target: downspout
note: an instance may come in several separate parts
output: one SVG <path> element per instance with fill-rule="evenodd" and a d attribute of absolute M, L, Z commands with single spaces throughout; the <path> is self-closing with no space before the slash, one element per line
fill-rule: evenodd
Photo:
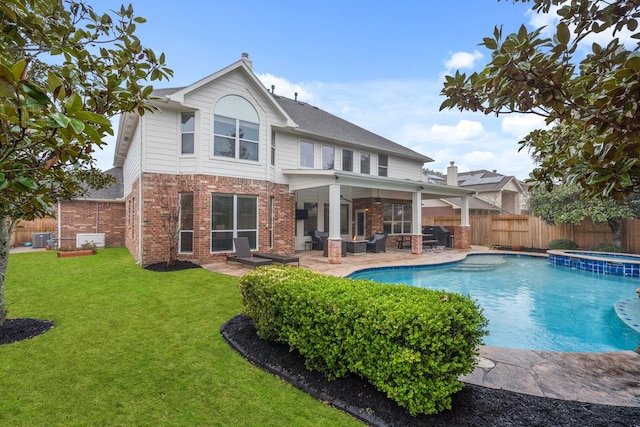
<path fill-rule="evenodd" d="M 61 206 L 62 204 L 59 200 L 58 205 L 57 225 L 57 237 L 58 249 L 60 248 L 61 242 L 61 232 L 62 234 L 61 225 L 61 219 L 62 213 Z"/>
<path fill-rule="evenodd" d="M 95 233 L 99 233 L 99 206 L 98 202 L 95 202 L 95 208 L 96 212 L 95 215 L 96 219 L 95 226 Z"/>

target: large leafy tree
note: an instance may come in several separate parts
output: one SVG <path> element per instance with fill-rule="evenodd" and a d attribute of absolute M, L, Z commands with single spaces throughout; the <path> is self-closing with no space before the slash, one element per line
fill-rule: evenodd
<path fill-rule="evenodd" d="M 4 0 L 0 5 L 0 295 L 0 325 L 5 321 L 7 313 L 4 297 L 5 275 L 8 263 L 10 235 L 16 222 L 44 216 L 56 201 L 78 197 L 89 188 L 99 188 L 110 183 L 109 179 L 94 167 L 93 150 L 103 147 L 105 135 L 114 135 L 110 118 L 123 112 L 136 111 L 142 114 L 151 107 L 146 102 L 152 91 L 151 81 L 169 78 L 173 72 L 165 66 L 165 58 L 144 47 L 135 35 L 136 26 L 145 20 L 135 16 L 131 5 L 106 13 L 98 13 L 82 1 L 62 0 Z"/>
<path fill-rule="evenodd" d="M 483 70 L 469 75 L 459 72 L 447 77 L 442 93 L 446 98 L 441 107 L 500 115 L 514 113 L 534 114 L 544 117 L 553 128 L 532 133 L 521 142 L 521 149 L 527 149 L 540 162 L 532 174 L 532 180 L 550 187 L 560 180 L 578 185 L 586 197 L 604 196 L 622 200 L 640 187 L 640 57 L 637 43 L 629 49 L 619 38 L 620 34 L 628 35 L 633 39 L 639 39 L 638 22 L 640 15 L 640 2 L 619 0 L 513 0 L 532 3 L 534 13 L 550 13 L 556 11 L 559 19 L 551 37 L 545 37 L 543 27 L 530 31 L 523 25 L 517 33 L 503 36 L 501 28 L 496 27 L 492 36 L 484 38 L 482 45 L 491 51 L 491 59 Z M 587 54 L 582 50 L 589 36 L 610 34 L 607 44 L 592 43 Z"/>
<path fill-rule="evenodd" d="M 617 246 L 621 246 L 621 220 L 638 216 L 637 202 L 635 197 L 630 197 L 626 200 L 621 202 L 608 198 L 595 197 L 590 199 L 583 199 L 581 189 L 578 185 L 560 184 L 549 189 L 542 187 L 533 188 L 529 196 L 529 207 L 532 214 L 540 218 L 549 225 L 566 224 L 580 225 L 586 218 L 590 218 L 594 224 L 608 224 L 612 234 L 613 243 Z"/>

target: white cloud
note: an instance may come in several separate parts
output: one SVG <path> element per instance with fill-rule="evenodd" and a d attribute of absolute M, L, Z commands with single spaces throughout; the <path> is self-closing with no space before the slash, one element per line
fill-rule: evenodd
<path fill-rule="evenodd" d="M 303 99 L 307 102 L 312 103 L 314 98 L 312 91 L 305 89 L 308 84 L 302 83 L 292 83 L 283 78 L 275 76 L 269 73 L 264 74 L 257 74 L 258 78 L 270 92 L 273 85 L 274 89 L 274 93 L 277 95 L 281 95 L 285 97 L 293 99 L 297 93 L 299 99 Z"/>
<path fill-rule="evenodd" d="M 468 120 L 461 120 L 455 125 L 448 125 L 434 124 L 429 127 L 422 125 L 411 123 L 406 125 L 404 133 L 409 140 L 416 141 L 422 141 L 427 142 L 436 141 L 444 143 L 448 145 L 464 144 L 470 141 L 477 141 L 486 139 L 486 134 L 483 126 L 480 122 Z"/>
<path fill-rule="evenodd" d="M 532 131 L 536 129 L 541 129 L 547 127 L 544 118 L 533 114 L 518 114 L 516 115 L 511 115 L 503 117 L 501 124 L 501 130 L 504 132 L 514 136 L 515 138 L 520 139 L 524 137 Z"/>
<path fill-rule="evenodd" d="M 475 63 L 475 62 L 484 56 L 478 51 L 476 49 L 473 53 L 465 52 L 456 52 L 451 54 L 449 58 L 444 62 L 445 67 L 448 72 L 459 69 L 466 68 L 472 69 Z"/>

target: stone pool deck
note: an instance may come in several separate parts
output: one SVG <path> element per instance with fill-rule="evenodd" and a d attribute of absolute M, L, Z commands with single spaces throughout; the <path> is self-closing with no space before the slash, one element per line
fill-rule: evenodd
<path fill-rule="evenodd" d="M 496 389 L 502 389 L 537 396 L 599 404 L 640 407 L 640 354 L 630 351 L 599 353 L 565 353 L 510 349 L 481 345 L 479 366 L 470 374 L 460 379 L 466 382 Z M 330 264 L 320 251 L 298 252 L 301 267 L 341 277 L 363 268 L 408 265 L 433 264 L 460 260 L 472 253 L 508 253 L 525 254 L 521 252 L 509 252 L 492 250 L 482 247 L 473 247 L 469 251 L 452 250 L 448 249 L 443 252 L 426 252 L 421 255 L 414 255 L 407 251 L 391 249 L 384 253 L 371 253 L 343 258 L 342 264 Z M 250 271 L 249 267 L 232 263 L 221 262 L 202 266 L 212 271 L 238 276 Z M 526 254 L 537 256 L 541 254 Z"/>

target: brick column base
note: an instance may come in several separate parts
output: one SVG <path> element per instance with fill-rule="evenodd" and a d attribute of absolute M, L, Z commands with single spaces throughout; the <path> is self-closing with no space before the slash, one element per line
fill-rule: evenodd
<path fill-rule="evenodd" d="M 470 249 L 471 245 L 471 226 L 455 226 L 454 229 L 454 243 L 456 249 Z"/>
<path fill-rule="evenodd" d="M 342 239 L 327 239 L 328 247 L 328 258 L 329 264 L 341 264 L 342 244 Z"/>
<path fill-rule="evenodd" d="M 420 255 L 423 253 L 423 249 L 422 242 L 423 238 L 422 234 L 418 234 L 420 235 L 412 235 L 411 238 L 411 248 L 412 254 Z"/>

